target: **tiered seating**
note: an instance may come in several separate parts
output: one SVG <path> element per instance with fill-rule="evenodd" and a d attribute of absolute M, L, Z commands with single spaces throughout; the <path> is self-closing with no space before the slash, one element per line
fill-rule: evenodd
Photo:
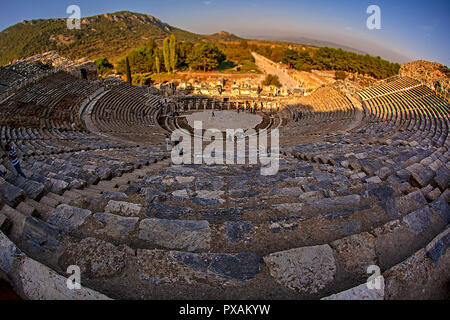
<path fill-rule="evenodd" d="M 416 81 L 408 78 L 400 78 L 378 88 L 378 87 L 373 88 L 359 94 L 364 101 L 363 105 L 366 110 L 365 118 L 360 127 L 359 133 L 366 133 L 375 137 L 390 137 L 395 136 L 408 141 L 416 141 L 425 146 L 430 145 L 443 146 L 446 142 L 448 131 L 448 123 L 449 107 L 448 102 L 437 95 L 429 88 L 420 84 Z M 392 92 L 386 91 L 388 85 Z"/>
<path fill-rule="evenodd" d="M 76 78 L 65 72 L 59 72 L 43 78 L 30 84 L 11 95 L 0 105 L 1 123 L 11 126 L 19 126 L 23 125 L 37 127 L 43 127 L 43 122 L 45 127 L 49 128 L 54 127 L 65 129 L 72 128 L 72 123 L 80 126 L 80 122 L 78 117 L 78 113 L 81 101 L 95 92 L 102 85 L 98 82 L 91 82 Z"/>
<path fill-rule="evenodd" d="M 302 117 L 296 121 L 291 121 L 287 126 L 290 130 L 285 130 L 284 135 L 289 136 L 311 135 L 324 134 L 328 132 L 336 132 L 346 128 L 355 117 L 356 109 L 358 102 L 353 98 L 345 95 L 330 87 L 322 87 L 310 95 L 299 99 L 299 105 L 288 107 L 289 113 L 285 112 L 285 117 L 292 120 L 295 116 L 295 114 L 302 113 Z"/>
<path fill-rule="evenodd" d="M 134 299 L 217 298 L 229 299 L 243 293 L 252 298 L 320 298 L 352 288 L 367 280 L 367 266 L 378 264 L 387 281 L 399 282 L 406 274 L 399 269 L 421 249 L 444 235 L 449 221 L 448 194 L 428 203 L 420 192 L 404 195 L 385 183 L 366 183 L 361 179 L 352 178 L 347 171 L 323 164 L 314 164 L 285 156 L 280 163 L 280 171 L 276 176 L 262 177 L 258 166 L 173 166 L 139 171 L 139 176 L 126 174 L 109 182 L 103 182 L 68 201 L 55 200 L 57 207 L 36 218 L 26 218 L 21 232 L 12 229 L 9 234 L 11 239 L 29 254 L 60 272 L 74 264 L 81 267 L 83 285 L 102 292 L 107 287 L 109 297 Z M 448 267 L 448 255 L 427 248 L 422 258 L 432 274 Z M 400 291 L 388 286 L 384 293 L 385 298 L 401 299 L 414 294 L 407 290 Z M 446 289 L 442 279 L 435 282 L 428 294 L 439 296 Z M 21 218 L 19 211 L 5 206 L 2 212 L 14 221 Z M 72 206 L 85 198 L 84 205 Z"/>
<path fill-rule="evenodd" d="M 421 84 L 420 82 L 414 79 L 406 77 L 395 77 L 388 80 L 381 84 L 376 85 L 373 87 L 363 91 L 359 93 L 359 94 L 363 100 L 367 100 L 386 95 L 411 89 L 420 86 Z"/>
<path fill-rule="evenodd" d="M 173 165 L 154 137 L 187 126 L 182 117 L 167 117 L 169 107 L 144 89 L 121 84 L 102 92 L 95 90 L 79 112 L 91 133 L 59 128 L 57 120 L 49 121 L 47 127 L 2 124 L 0 134 L 1 140 L 13 140 L 20 154 L 27 179 L 19 178 L 4 155 L 2 161 L 9 171 L 0 181 L 0 246 L 3 271 L 15 282 L 31 269 L 44 278 L 62 284 L 68 265 L 81 267 L 83 290 L 75 295 L 63 285 L 49 286 L 47 281 L 30 283 L 32 290 L 23 290 L 21 283 L 13 283 L 23 298 L 107 298 L 97 292 L 122 299 L 331 299 L 371 297 L 381 299 L 446 298 L 450 263 L 448 247 L 450 158 L 447 142 L 448 107 L 426 87 L 417 84 L 411 79 L 397 78 L 361 93 L 359 99 L 325 86 L 284 111 L 285 117 L 265 115 L 262 128 L 281 128 L 282 136 L 278 173 L 271 176 L 261 175 L 261 165 Z M 64 102 L 64 86 L 38 88 L 34 83 L 32 93 L 53 110 Z M 367 267 L 378 265 L 387 284 L 383 290 L 366 292 Z M 14 99 L 30 105 L 25 87 Z M 304 116 L 298 121 L 292 121 L 292 114 L 301 110 Z M 48 109 L 38 109 L 37 116 L 51 117 Z M 206 100 L 198 110 L 212 106 L 213 101 Z M 135 145 L 147 139 L 146 147 Z M 16 247 L 24 251 L 23 255 L 16 254 Z"/>
<path fill-rule="evenodd" d="M 126 84 L 123 84 L 108 91 L 104 94 L 96 101 L 91 114 L 92 121 L 99 131 L 108 134 L 114 133 L 123 135 L 126 134 L 138 134 L 144 136 L 154 133 L 157 122 L 162 106 L 159 97 L 149 94 L 144 88 L 131 86 Z"/>
<path fill-rule="evenodd" d="M 48 66 L 38 62 L 34 63 L 20 61 L 7 66 L 0 67 L 0 88 L 2 88 L 2 91 L 0 91 L 0 95 L 21 86 L 24 83 L 30 82 L 34 79 L 44 75 L 49 72 L 51 68 Z"/>

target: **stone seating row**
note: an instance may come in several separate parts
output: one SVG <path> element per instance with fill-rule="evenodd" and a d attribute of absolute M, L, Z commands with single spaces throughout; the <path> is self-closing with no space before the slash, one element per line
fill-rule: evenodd
<path fill-rule="evenodd" d="M 239 292 L 249 292 L 256 298 L 268 297 L 319 298 L 354 287 L 367 279 L 367 266 L 377 264 L 387 279 L 395 280 L 391 270 L 414 256 L 416 252 L 444 234 L 449 220 L 448 198 L 442 197 L 428 204 L 420 191 L 412 195 L 402 195 L 388 185 L 345 182 L 341 176 L 325 172 L 326 165 L 313 165 L 290 158 L 282 159 L 280 176 L 259 180 L 257 168 L 242 166 L 231 167 L 219 166 L 213 167 L 175 166 L 147 175 L 126 186 L 125 199 L 105 202 L 94 210 L 64 205 L 60 206 L 41 219 L 23 217 L 6 206 L 1 212 L 22 227 L 10 230 L 9 235 L 16 245 L 28 250 L 44 263 L 62 272 L 68 263 L 82 266 L 85 284 L 101 292 L 107 286 L 110 297 L 135 298 L 164 298 L 168 289 L 172 298 L 180 296 L 195 298 L 206 297 L 227 298 L 239 296 Z M 255 192 L 260 206 L 264 197 L 271 197 L 270 207 L 261 209 L 248 201 L 248 197 Z M 235 200 L 241 199 L 235 207 L 225 206 L 220 200 L 230 201 L 219 191 L 228 191 Z M 134 202 L 126 197 L 136 193 L 146 195 L 144 205 Z M 393 294 L 390 286 L 386 298 L 400 298 L 413 292 L 407 290 Z M 427 258 L 439 263 L 441 253 L 428 250 Z M 259 184 L 264 189 L 250 188 L 249 181 Z M 135 276 L 125 272 L 125 268 L 136 270 Z M 92 268 L 94 260 L 105 267 Z M 203 287 L 202 294 L 189 288 Z M 403 271 L 396 274 L 399 279 L 407 274 Z M 96 284 L 97 279 L 102 279 L 103 288 Z M 139 290 L 122 290 L 131 286 Z M 194 193 L 180 192 L 190 188 Z M 137 292 L 153 292 L 142 296 Z M 226 285 L 226 292 L 217 288 Z M 99 193 L 96 200 L 106 196 Z M 252 208 L 239 207 L 245 203 Z M 273 214 L 264 216 L 267 209 Z M 300 236 L 309 233 L 313 238 Z M 330 190 L 334 193 L 324 194 L 325 190 Z M 167 290 L 158 290 L 162 284 Z"/>

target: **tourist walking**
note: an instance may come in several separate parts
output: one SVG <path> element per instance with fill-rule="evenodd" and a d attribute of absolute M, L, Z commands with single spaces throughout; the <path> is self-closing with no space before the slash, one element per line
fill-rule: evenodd
<path fill-rule="evenodd" d="M 7 142 L 5 147 L 7 152 L 9 152 L 9 157 L 11 161 L 12 164 L 16 170 L 18 174 L 25 178 L 27 178 L 26 177 L 21 168 L 19 159 L 18 158 L 17 153 L 15 148 L 12 144 L 12 142 Z"/>

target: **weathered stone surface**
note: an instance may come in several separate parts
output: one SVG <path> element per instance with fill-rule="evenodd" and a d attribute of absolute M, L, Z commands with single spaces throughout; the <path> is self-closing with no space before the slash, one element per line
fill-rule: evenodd
<path fill-rule="evenodd" d="M 182 199 L 187 199 L 191 198 L 195 199 L 206 200 L 206 201 L 211 200 L 213 205 L 219 202 L 222 203 L 225 201 L 220 197 L 223 196 L 225 192 L 223 191 L 198 190 L 194 193 L 190 192 L 190 190 L 186 189 L 181 189 L 183 190 L 174 191 L 172 194 L 174 197 Z"/>
<path fill-rule="evenodd" d="M 332 198 L 327 198 L 315 201 L 309 202 L 307 203 L 311 206 L 319 210 L 328 210 L 332 209 L 336 206 L 354 206 L 359 204 L 360 202 L 360 198 L 362 198 L 358 195 L 349 195 L 351 196 L 347 196 Z"/>
<path fill-rule="evenodd" d="M 48 219 L 47 222 L 58 227 L 63 233 L 70 234 L 83 224 L 85 219 L 93 213 L 91 211 L 82 209 L 77 207 L 74 207 L 64 204 L 57 207 L 52 213 Z"/>
<path fill-rule="evenodd" d="M 95 170 L 95 174 L 102 180 L 107 180 L 111 178 L 112 176 L 112 171 L 110 168 L 104 167 L 100 167 Z"/>
<path fill-rule="evenodd" d="M 208 282 L 215 285 L 220 284 L 241 282 L 255 278 L 260 271 L 259 259 L 258 255 L 251 253 L 241 253 L 236 255 L 228 254 L 207 254 L 209 253 L 198 254 L 185 252 L 156 250 L 137 250 L 138 271 L 140 279 L 151 281 L 155 283 L 186 283 L 191 284 L 197 282 Z"/>
<path fill-rule="evenodd" d="M 128 195 L 127 194 L 123 192 L 111 191 L 103 191 L 103 196 L 107 199 L 127 199 L 128 197 Z"/>
<path fill-rule="evenodd" d="M 375 237 L 367 232 L 364 232 L 341 239 L 335 241 L 330 244 L 335 251 L 335 255 L 338 263 L 344 271 L 350 274 L 354 277 L 357 277 L 359 281 L 363 281 L 367 276 L 367 268 L 371 265 L 376 265 L 377 257 L 375 250 Z"/>
<path fill-rule="evenodd" d="M 20 288 L 21 294 L 23 297 L 31 300 L 110 300 L 108 297 L 91 289 L 83 287 L 79 290 L 70 290 L 67 285 L 67 278 L 63 277 L 42 264 L 27 257 L 25 257 L 20 260 L 17 270 L 14 271 L 16 282 L 16 286 Z"/>
<path fill-rule="evenodd" d="M 247 239 L 252 230 L 253 226 L 254 225 L 250 222 L 246 221 L 242 222 L 235 222 L 229 221 L 224 223 L 225 233 L 224 231 L 224 236 L 231 244 L 235 244 L 237 242 L 242 239 Z"/>
<path fill-rule="evenodd" d="M 414 234 L 418 235 L 425 231 L 429 226 L 432 213 L 428 207 L 423 207 L 423 208 L 415 211 L 411 213 L 404 217 L 403 218 L 403 222 L 407 223 L 410 229 Z"/>
<path fill-rule="evenodd" d="M 320 191 L 310 191 L 312 192 L 307 192 L 300 195 L 299 198 L 300 201 L 304 201 L 306 202 L 319 200 L 323 198 L 323 193 Z"/>
<path fill-rule="evenodd" d="M 401 182 L 408 182 L 411 176 L 410 172 L 404 169 L 401 169 L 395 173 L 395 175 L 400 181 Z M 388 180 L 389 182 L 389 179 Z"/>
<path fill-rule="evenodd" d="M 292 214 L 297 214 L 301 212 L 303 205 L 303 203 L 284 203 L 286 204 L 282 204 L 272 205 L 271 208 L 278 211 L 279 211 L 283 213 Z"/>
<path fill-rule="evenodd" d="M 154 216 L 158 218 L 165 219 L 179 219 L 186 216 L 191 214 L 193 210 L 192 209 L 192 208 L 187 207 L 175 206 L 171 205 L 159 204 L 150 203 L 147 210 L 147 216 L 151 216 L 153 211 Z"/>
<path fill-rule="evenodd" d="M 374 187 L 376 188 L 371 188 L 369 191 L 369 195 L 375 196 L 378 200 L 383 201 L 385 201 L 393 197 L 395 193 L 394 189 L 392 187 L 384 185 L 385 186 Z"/>
<path fill-rule="evenodd" d="M 440 197 L 441 193 L 440 189 L 438 188 L 433 189 L 433 190 L 426 194 L 426 198 L 430 201 L 434 201 L 438 199 Z"/>
<path fill-rule="evenodd" d="M 398 187 L 399 191 L 404 194 L 408 194 L 414 191 L 415 188 L 408 182 L 403 182 L 405 183 L 401 183 Z"/>
<path fill-rule="evenodd" d="M 292 188 L 276 188 L 271 190 L 269 194 L 273 196 L 286 197 L 299 197 L 302 193 L 303 195 L 303 190 L 299 187 L 294 187 Z"/>
<path fill-rule="evenodd" d="M 109 213 L 122 215 L 125 216 L 138 216 L 142 208 L 140 205 L 133 203 L 118 201 L 110 200 L 107 205 L 105 209 L 105 212 Z"/>
<path fill-rule="evenodd" d="M 398 220 L 394 220 L 376 228 L 371 232 L 376 238 L 376 251 L 378 258 L 378 265 L 383 269 L 387 269 L 393 264 L 401 262 L 411 254 L 411 241 L 413 241 L 415 237 L 415 233 L 412 233 L 408 225 Z"/>
<path fill-rule="evenodd" d="M 300 222 L 304 220 L 300 217 L 287 217 L 283 218 L 277 218 L 271 219 L 269 225 L 269 229 L 274 233 L 279 233 L 289 231 L 293 231 L 297 229 L 298 229 Z"/>
<path fill-rule="evenodd" d="M 98 221 L 100 222 L 105 226 L 101 229 L 96 231 L 97 234 L 104 234 L 111 237 L 116 238 L 120 238 L 125 237 L 135 230 L 135 227 L 139 219 L 138 217 L 125 217 L 107 213 L 96 213 L 92 216 Z"/>
<path fill-rule="evenodd" d="M 22 256 L 24 256 L 20 249 L 16 247 L 16 246 L 4 233 L 0 231 L 0 268 L 5 274 L 10 275 L 10 271 L 14 271 L 13 266 L 14 262 Z"/>
<path fill-rule="evenodd" d="M 242 213 L 240 209 L 234 208 L 224 208 L 222 209 L 217 209 L 205 210 L 201 211 L 201 215 L 206 219 L 210 221 L 218 222 L 223 221 L 237 221 L 241 219 L 242 215 Z"/>
<path fill-rule="evenodd" d="M 32 199 L 36 199 L 42 195 L 44 191 L 45 187 L 44 184 L 31 180 L 25 179 L 20 176 L 16 176 L 14 184 L 16 185 L 23 189 L 28 197 Z"/>
<path fill-rule="evenodd" d="M 182 252 L 172 252 L 172 256 L 174 260 L 184 265 L 189 267 L 198 272 L 224 279 L 230 279 L 239 281 L 243 281 L 252 279 L 260 272 L 259 259 L 258 255 L 251 253 L 240 253 L 235 255 L 227 254 L 194 254 Z"/>
<path fill-rule="evenodd" d="M 433 260 L 427 257 L 425 249 L 421 249 L 413 255 L 386 271 L 383 275 L 385 279 L 385 299 L 390 300 L 444 299 L 448 294 L 448 271 L 450 268 L 449 252 L 447 251 L 445 255 L 441 257 L 440 263 L 436 266 Z"/>
<path fill-rule="evenodd" d="M 176 176 L 176 181 L 181 184 L 186 184 L 194 182 L 195 178 L 194 176 L 188 176 L 186 177 L 182 176 L 178 176 L 177 178 Z"/>
<path fill-rule="evenodd" d="M 67 189 L 69 188 L 69 183 L 65 182 L 65 181 L 53 178 L 50 178 L 51 186 L 50 190 L 52 193 L 61 194 Z"/>
<path fill-rule="evenodd" d="M 132 185 L 130 186 L 123 186 L 123 192 L 129 196 L 131 195 L 138 194 L 141 190 L 141 188 L 137 186 Z M 120 191 L 120 188 L 119 189 Z"/>
<path fill-rule="evenodd" d="M 268 267 L 271 275 L 279 283 L 291 289 L 304 293 L 314 294 L 319 292 L 332 283 L 336 274 L 336 263 L 333 255 L 333 251 L 329 245 L 320 245 L 322 246 L 305 247 L 274 253 L 263 258 Z"/>
<path fill-rule="evenodd" d="M 389 176 L 393 174 L 393 170 L 388 167 L 383 167 L 374 173 L 382 180 L 386 180 Z"/>
<path fill-rule="evenodd" d="M 440 261 L 442 256 L 446 255 L 447 250 L 450 245 L 450 227 L 447 226 L 446 230 L 440 234 L 431 242 L 427 245 L 426 250 L 426 255 L 433 260 L 433 262 L 437 265 Z"/>
<path fill-rule="evenodd" d="M 374 176 L 374 177 L 369 178 L 365 181 L 368 183 L 373 183 L 378 184 L 382 183 L 382 181 L 378 176 Z"/>
<path fill-rule="evenodd" d="M 11 226 L 11 224 L 9 220 L 5 215 L 1 214 L 0 215 L 0 231 L 7 233 Z"/>
<path fill-rule="evenodd" d="M 434 180 L 439 187 L 443 190 L 447 189 L 448 185 L 449 187 L 450 175 L 450 170 L 446 168 L 448 167 L 443 166 L 438 170 L 437 171 Z"/>
<path fill-rule="evenodd" d="M 27 216 L 23 227 L 22 238 L 23 240 L 34 248 L 42 252 L 53 252 L 57 250 L 60 246 L 59 241 L 61 234 L 61 229 L 58 227 L 40 220 L 33 217 Z"/>
<path fill-rule="evenodd" d="M 360 232 L 361 228 L 361 226 L 359 222 L 355 221 L 346 221 L 348 222 L 344 222 L 338 223 L 336 225 L 336 230 L 345 234 L 346 235 L 351 235 Z"/>
<path fill-rule="evenodd" d="M 26 195 L 24 191 L 11 184 L 7 182 L 2 178 L 0 178 L 0 197 L 4 202 L 10 206 L 15 207 L 21 202 L 25 199 Z"/>
<path fill-rule="evenodd" d="M 146 219 L 141 221 L 139 228 L 139 238 L 142 240 L 149 241 L 166 248 L 191 251 L 202 250 L 208 250 L 210 246 L 211 236 L 211 230 L 207 221 L 174 220 L 156 219 Z"/>
<path fill-rule="evenodd" d="M 443 197 L 440 197 L 440 198 L 434 201 L 430 204 L 430 206 L 433 210 L 439 214 L 444 223 L 449 224 L 450 222 L 450 207 L 447 202 Z"/>
<path fill-rule="evenodd" d="M 357 301 L 366 300 L 373 301 L 380 300 L 384 300 L 384 285 L 382 285 L 380 289 L 369 289 L 366 283 L 365 283 L 358 286 L 348 290 L 326 297 L 320 300 L 359 300 Z M 379 279 L 381 283 L 384 283 L 384 278 L 380 275 Z"/>
<path fill-rule="evenodd" d="M 434 172 L 427 167 L 417 163 L 405 169 L 411 174 L 411 175 L 414 180 L 415 181 L 422 187 L 424 187 L 428 185 L 433 178 L 434 176 Z"/>
<path fill-rule="evenodd" d="M 424 205 L 428 204 L 428 203 L 420 190 L 417 190 L 417 191 L 410 193 L 407 197 L 415 201 Z"/>
<path fill-rule="evenodd" d="M 86 238 L 77 243 L 70 244 L 60 259 L 60 264 L 65 268 L 70 265 L 75 265 L 79 266 L 82 274 L 87 277 L 92 277 L 99 278 L 117 276 L 122 272 L 126 265 L 127 247 L 123 246 L 117 247 L 110 243 L 94 238 Z"/>

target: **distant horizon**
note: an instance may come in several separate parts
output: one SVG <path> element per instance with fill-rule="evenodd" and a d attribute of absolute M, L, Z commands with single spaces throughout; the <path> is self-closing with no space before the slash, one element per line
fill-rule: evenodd
<path fill-rule="evenodd" d="M 94 3 L 83 0 L 73 3 L 80 6 L 82 18 L 125 11 L 151 15 L 172 26 L 198 34 L 210 34 L 225 31 L 248 40 L 282 41 L 308 45 L 315 45 L 300 41 L 305 39 L 348 50 L 378 56 L 393 62 L 405 63 L 417 60 L 426 60 L 446 65 L 450 63 L 448 53 L 449 45 L 446 40 L 446 31 L 450 29 L 450 22 L 443 18 L 450 10 L 450 4 L 445 1 L 436 1 L 424 8 L 417 6 L 419 1 L 411 0 L 403 7 L 398 4 L 394 6 L 386 1 L 374 1 L 381 9 L 382 30 L 370 30 L 364 25 L 370 14 L 365 13 L 371 2 L 343 0 L 341 5 L 336 6 L 331 0 L 319 0 L 302 8 L 300 1 L 293 3 L 282 0 L 274 9 L 269 1 L 263 0 L 256 4 L 249 0 L 241 1 L 234 0 L 186 1 L 167 0 L 162 3 L 155 1 L 128 1 L 124 7 L 123 2 L 112 0 L 107 4 L 100 0 Z M 0 27 L 2 31 L 24 20 L 55 19 L 69 18 L 65 10 L 72 2 L 51 0 L 41 2 L 38 9 L 32 4 L 21 6 L 22 11 L 15 11 L 20 4 L 32 2 L 28 0 L 17 2 L 9 1 L 2 6 L 7 8 L 0 13 Z M 411 25 L 411 21 L 417 21 L 412 13 L 428 18 L 419 25 Z M 318 15 L 324 20 L 325 12 L 332 12 L 336 15 L 331 15 L 325 21 L 316 21 L 312 15 Z M 394 11 L 404 12 L 401 16 L 405 21 L 397 21 Z M 239 3 L 240 11 L 232 11 L 234 2 Z M 300 9 L 297 16 L 289 7 Z M 321 8 L 319 3 L 327 5 L 326 9 Z M 328 23 L 337 25 L 327 28 Z M 437 6 L 440 10 L 432 11 Z M 310 15 L 303 13 L 309 10 Z"/>

